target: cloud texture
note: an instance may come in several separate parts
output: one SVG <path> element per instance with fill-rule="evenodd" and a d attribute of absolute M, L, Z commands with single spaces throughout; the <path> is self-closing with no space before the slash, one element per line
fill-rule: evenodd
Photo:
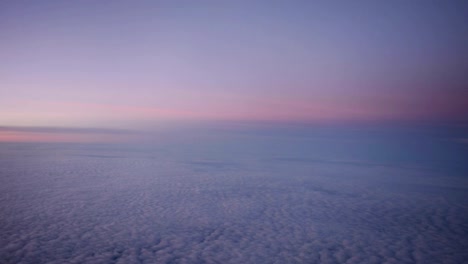
<path fill-rule="evenodd" d="M 466 203 L 468 183 L 463 175 L 443 174 L 439 171 L 377 164 L 320 160 L 295 159 L 291 157 L 292 151 L 279 153 L 267 148 L 251 154 L 241 142 L 237 153 L 231 145 L 224 150 L 233 156 L 229 158 L 210 152 L 209 144 L 199 144 L 197 148 L 179 148 L 163 146 L 141 147 L 120 145 L 34 144 L 2 144 L 0 150 L 0 263 L 461 263 L 468 258 L 468 208 Z"/>

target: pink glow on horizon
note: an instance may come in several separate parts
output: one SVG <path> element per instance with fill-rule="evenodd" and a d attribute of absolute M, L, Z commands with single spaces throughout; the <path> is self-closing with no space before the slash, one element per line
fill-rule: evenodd
<path fill-rule="evenodd" d="M 333 103 L 327 102 L 316 103 L 297 100 L 257 100 L 253 99 L 249 102 L 239 105 L 241 106 L 218 103 L 205 107 L 193 107 L 190 109 L 184 110 L 142 106 L 69 102 L 30 102 L 26 105 L 35 105 L 35 108 L 40 109 L 48 113 L 54 113 L 59 116 L 70 117 L 76 116 L 76 118 L 89 116 L 106 118 L 129 119 L 140 121 L 151 120 L 155 121 L 162 120 L 248 120 L 252 121 L 256 120 L 281 121 L 308 121 L 328 119 L 361 119 L 365 120 L 379 117 L 383 113 L 377 113 L 362 106 L 359 108 L 334 107 Z"/>
<path fill-rule="evenodd" d="M 100 133 L 91 134 L 71 133 L 50 133 L 30 132 L 8 131 L 0 131 L 0 142 L 66 142 L 84 143 L 99 142 L 116 142 L 127 141 L 131 139 L 131 137 L 127 135 L 112 135 Z"/>
<path fill-rule="evenodd" d="M 21 103 L 24 107 L 12 107 L 10 112 L 0 113 L 0 117 L 6 118 L 10 114 L 10 118 L 19 122 L 24 118 L 25 123 L 18 123 L 12 125 L 28 125 L 25 121 L 38 120 L 39 124 L 46 124 L 50 126 L 88 126 L 95 127 L 103 125 L 108 126 L 127 127 L 129 123 L 134 125 L 157 124 L 161 121 L 208 121 L 212 120 L 257 121 L 285 121 L 314 122 L 347 120 L 351 121 L 398 120 L 410 120 L 422 118 L 428 113 L 427 105 L 438 104 L 439 114 L 454 115 L 450 110 L 455 105 L 447 102 L 456 102 L 454 98 L 439 97 L 430 102 L 421 102 L 417 104 L 413 102 L 408 102 L 404 96 L 393 95 L 390 99 L 399 104 L 376 100 L 366 100 L 362 103 L 351 103 L 345 100 L 328 100 L 324 98 L 313 100 L 309 99 L 279 98 L 272 97 L 266 98 L 233 98 L 233 102 L 217 101 L 212 102 L 208 105 L 191 105 L 184 108 L 165 108 L 150 106 L 142 106 L 102 103 L 62 102 L 46 101 L 25 101 Z M 445 112 L 440 111 L 447 108 Z"/>

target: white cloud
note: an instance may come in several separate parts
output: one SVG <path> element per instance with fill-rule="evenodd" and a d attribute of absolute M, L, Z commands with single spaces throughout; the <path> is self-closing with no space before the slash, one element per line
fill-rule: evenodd
<path fill-rule="evenodd" d="M 21 144 L 14 147 L 2 148 L 0 156 L 9 158 L 0 160 L 0 209 L 0 263 L 364 263 L 459 263 L 468 258 L 468 212 L 465 204 L 467 184 L 461 177 L 446 181 L 439 173 L 406 168 L 347 162 L 317 162 L 271 159 L 268 152 L 256 159 L 244 160 L 234 157 L 230 160 L 214 155 L 209 159 L 186 156 L 185 151 L 172 149 L 170 155 L 157 149 L 141 151 L 109 146 L 52 144 L 48 145 Z"/>

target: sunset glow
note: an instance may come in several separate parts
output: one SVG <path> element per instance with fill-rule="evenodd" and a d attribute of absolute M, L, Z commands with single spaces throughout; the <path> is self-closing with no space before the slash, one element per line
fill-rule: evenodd
<path fill-rule="evenodd" d="M 198 264 L 209 263 L 238 264 L 288 263 L 307 264 L 392 263 L 457 264 L 468 261 L 468 0 L 0 0 L 0 263 Z"/>
<path fill-rule="evenodd" d="M 78 1 L 68 2 L 45 2 L 24 4 L 13 2 L 1 3 L 0 30 L 0 53 L 3 62 L 0 68 L 0 124 L 6 126 L 94 127 L 137 128 L 156 126 L 162 122 L 208 121 L 349 122 L 409 122 L 465 122 L 468 115 L 466 80 L 468 45 L 466 38 L 467 27 L 463 8 L 454 3 L 449 3 L 440 8 L 436 3 L 422 2 L 375 3 L 365 0 L 354 6 L 345 2 L 338 5 L 330 3 L 255 3 L 179 4 L 160 1 L 132 3 L 118 0 L 111 5 Z"/>

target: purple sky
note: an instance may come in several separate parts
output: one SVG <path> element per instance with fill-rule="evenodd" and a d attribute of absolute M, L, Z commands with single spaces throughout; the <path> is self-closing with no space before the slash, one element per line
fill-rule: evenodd
<path fill-rule="evenodd" d="M 114 127 L 131 128 L 169 121 L 225 120 L 334 122 L 339 121 L 468 121 L 468 5 L 466 1 L 257 1 L 170 1 L 1 1 L 0 9 L 0 126 Z"/>

